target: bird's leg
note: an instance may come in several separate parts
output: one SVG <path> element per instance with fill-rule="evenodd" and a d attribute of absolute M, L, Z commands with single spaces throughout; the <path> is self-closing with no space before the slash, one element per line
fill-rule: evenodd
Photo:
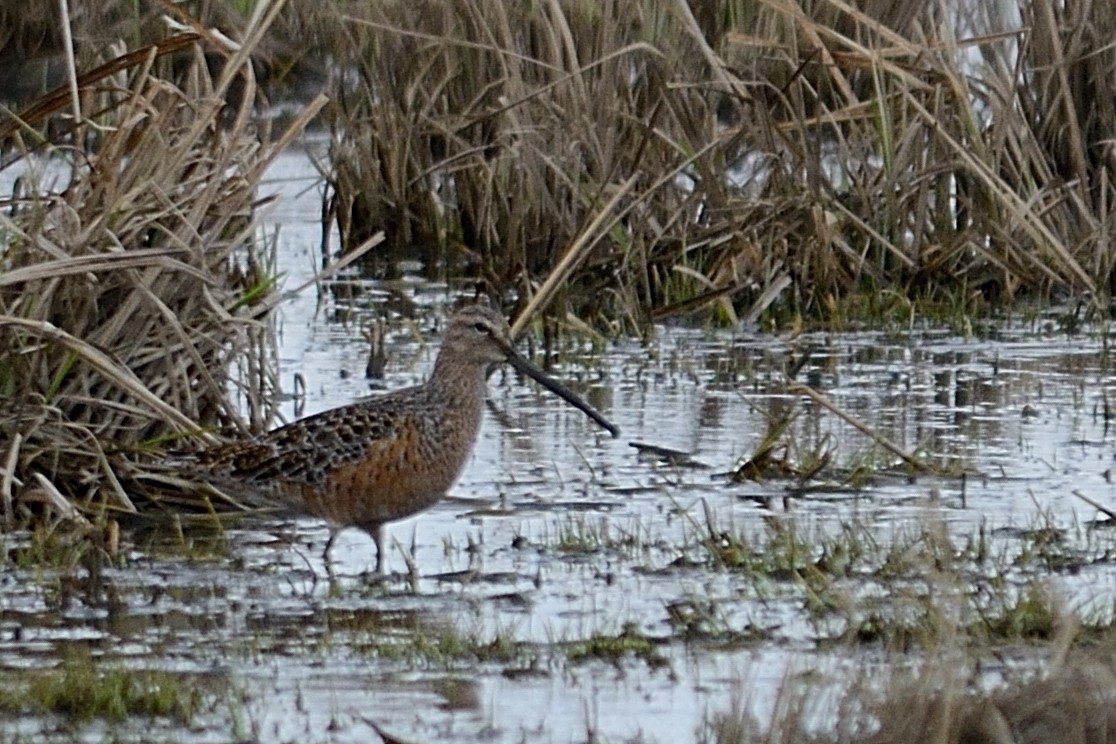
<path fill-rule="evenodd" d="M 335 577 L 330 556 L 330 552 L 340 531 L 339 529 L 331 529 L 323 554 L 323 560 L 329 577 L 332 581 Z"/>
<path fill-rule="evenodd" d="M 377 552 L 376 565 L 376 574 L 382 577 L 384 574 L 384 543 L 385 529 L 383 523 L 372 527 L 369 531 L 375 543 Z"/>

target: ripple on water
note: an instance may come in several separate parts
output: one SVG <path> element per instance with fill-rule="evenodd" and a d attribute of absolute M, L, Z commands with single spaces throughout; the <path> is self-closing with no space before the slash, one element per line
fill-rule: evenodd
<path fill-rule="evenodd" d="M 508 375 L 494 375 L 480 442 L 453 496 L 421 516 L 389 527 L 389 568 L 400 573 L 411 560 L 419 576 L 376 584 L 363 577 L 374 555 L 370 538 L 356 530 L 343 533 L 332 554 L 340 579 L 331 587 L 320 558 L 328 532 L 317 520 L 248 519 L 222 529 L 157 525 L 127 530 L 123 565 L 50 571 L 8 568 L 0 577 L 0 673 L 12 684 L 91 658 L 98 668 L 163 669 L 216 694 L 190 723 L 95 722 L 72 728 L 49 716 L 6 713 L 5 734 L 95 740 L 103 735 L 220 741 L 233 726 L 247 739 L 365 740 L 377 725 L 403 739 L 449 741 L 693 740 L 711 714 L 746 704 L 764 720 L 784 682 L 805 675 L 834 681 L 863 676 L 882 663 L 870 622 L 886 618 L 915 632 L 926 623 L 927 597 L 1000 576 L 1023 588 L 1035 577 L 1054 585 L 1079 612 L 1107 612 L 1116 604 L 1107 566 L 1114 531 L 1092 528 L 1095 511 L 1072 493 L 1111 505 L 1113 454 L 1102 411 L 1112 392 L 1102 338 L 1059 335 L 1048 326 L 1003 325 L 966 340 L 943 330 L 778 336 L 663 327 L 649 346 L 621 341 L 602 354 L 584 348 L 564 355 L 558 371 L 622 428 L 624 437 L 614 441 L 555 398 Z M 308 381 L 305 414 L 353 401 L 368 392 L 359 328 L 391 288 L 371 286 L 345 300 L 345 314 L 319 312 L 312 294 L 286 301 L 279 326 L 284 380 L 299 371 Z M 304 279 L 318 245 L 316 214 L 305 211 L 309 162 L 292 151 L 276 163 L 283 267 L 293 285 Z M 756 451 L 772 418 L 789 417 L 777 454 L 797 463 L 824 456 L 831 465 L 820 478 L 733 482 L 726 474 Z M 912 475 L 849 421 L 785 389 L 780 371 L 808 346 L 813 351 L 798 376 L 900 450 L 918 454 L 945 474 Z M 419 324 L 389 330 L 386 386 L 413 384 L 430 367 L 432 347 L 414 341 Z M 422 312 L 440 313 L 446 289 L 411 283 L 402 290 Z M 631 440 L 688 453 L 694 462 L 681 463 L 627 446 Z M 938 534 L 945 541 L 933 571 L 921 570 Z M 11 535 L 5 543 L 12 565 L 27 546 Z M 983 609 L 997 613 L 1002 598 L 989 593 Z"/>

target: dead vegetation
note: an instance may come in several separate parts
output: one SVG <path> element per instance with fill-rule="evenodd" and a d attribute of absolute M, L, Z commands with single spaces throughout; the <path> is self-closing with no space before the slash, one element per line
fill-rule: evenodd
<path fill-rule="evenodd" d="M 399 257 L 420 258 L 430 274 L 468 273 L 523 301 L 539 296 L 619 330 L 641 329 L 648 320 L 710 310 L 725 320 L 806 316 L 840 322 L 869 308 L 876 319 L 929 302 L 972 314 L 1015 299 L 1075 297 L 1101 308 L 1112 290 L 1116 253 L 1109 238 L 1116 120 L 1112 94 L 1116 11 L 1103 3 L 1066 5 L 1020 0 L 1012 7 L 961 1 L 948 21 L 937 3 L 686 2 L 682 0 L 516 3 L 416 1 L 315 6 L 291 2 L 289 21 L 323 45 L 332 36 L 340 74 L 335 93 L 330 207 L 347 250 L 382 229 L 390 235 L 376 270 L 390 273 Z M 273 143 L 249 119 L 255 83 L 247 52 L 204 54 L 180 36 L 185 73 L 174 82 L 153 73 L 147 49 L 82 80 L 81 95 L 43 101 L 42 115 L 77 106 L 78 126 L 37 141 L 39 121 L 6 121 L 3 144 L 22 160 L 43 143 L 57 158 L 28 173 L 3 205 L 0 289 L 0 505 L 8 526 L 42 499 L 75 517 L 134 510 L 139 492 L 121 480 L 118 457 L 206 429 L 255 430 L 269 422 L 274 396 L 267 323 L 274 279 L 267 248 L 258 242 L 259 179 L 272 156 L 313 112 Z M 1079 741 L 1106 741 L 1113 667 L 1108 652 L 1073 658 L 1043 679 L 996 695 L 950 696 L 956 678 L 930 675 L 881 705 L 875 741 L 1039 741 L 1050 731 L 1073 732 Z M 722 720 L 715 741 L 749 741 L 746 721 Z M 797 730 L 763 740 L 818 740 Z M 230 110 L 226 93 L 236 85 L 243 103 Z"/>
<path fill-rule="evenodd" d="M 0 387 L 4 399 L 0 426 L 3 514 L 9 525 L 41 500 L 70 516 L 134 511 L 138 492 L 124 482 L 123 457 L 187 434 L 219 429 L 245 433 L 269 424 L 274 403 L 270 332 L 264 316 L 275 296 L 271 248 L 258 232 L 259 184 L 267 165 L 321 104 L 314 103 L 292 129 L 273 140 L 251 116 L 254 84 L 248 52 L 266 22 L 246 30 L 245 47 L 218 50 L 225 62 L 212 76 L 196 37 L 128 53 L 79 78 L 80 96 L 51 95 L 3 127 L 9 166 L 22 168 L 14 194 L 4 200 L 0 228 L 4 238 L 0 281 Z M 187 46 L 194 59 L 178 84 L 153 74 L 152 63 L 162 51 Z M 40 140 L 39 124 L 62 111 L 78 124 L 52 128 L 56 141 Z M 243 94 L 236 109 L 226 102 L 234 82 Z"/>
<path fill-rule="evenodd" d="M 1071 5 L 1020 0 L 1008 4 L 905 2 L 744 3 L 737 0 L 642 0 L 638 2 L 454 3 L 392 1 L 361 4 L 288 2 L 281 7 L 255 58 L 272 80 L 311 67 L 317 79 L 331 76 L 333 147 L 330 210 L 348 249 L 382 229 L 387 237 L 369 267 L 379 275 L 397 272 L 399 259 L 419 259 L 430 276 L 483 278 L 494 290 L 526 302 L 537 293 L 615 330 L 642 329 L 648 320 L 709 311 L 722 321 L 820 319 L 837 324 L 930 308 L 968 315 L 1017 300 L 1070 298 L 1103 309 L 1116 264 L 1106 227 L 1112 202 L 1112 51 L 1107 44 L 1116 16 L 1105 4 Z M 130 20 L 138 37 L 152 33 L 182 7 L 155 1 L 130 15 L 110 6 L 75 2 L 79 49 L 103 48 L 111 30 Z M 42 8 L 12 20 L 12 50 L 31 54 L 54 39 L 55 11 Z M 244 21 L 232 5 L 196 3 L 197 25 L 232 32 Z"/>
<path fill-rule="evenodd" d="M 645 320 L 717 306 L 725 319 L 772 306 L 783 314 L 841 320 L 848 314 L 910 312 L 907 302 L 930 303 L 968 314 L 1014 299 L 1076 296 L 1093 303 L 1109 291 L 1114 257 L 1105 226 L 1112 206 L 1111 71 L 1116 55 L 1105 41 L 1116 14 L 1104 4 L 1066 6 L 1025 0 L 1005 6 L 960 2 L 948 12 L 938 3 L 727 3 L 644 0 L 638 3 L 483 3 L 390 2 L 347 8 L 342 19 L 354 74 L 343 79 L 333 112 L 334 211 L 345 244 L 356 244 L 373 229 L 386 229 L 383 272 L 401 255 L 421 258 L 432 275 L 463 263 L 493 286 L 527 298 L 560 265 L 566 305 L 633 328 Z"/>
<path fill-rule="evenodd" d="M 307 94 L 307 84 L 321 81 L 326 40 L 312 43 L 307 30 L 321 14 L 319 5 L 302 1 L 266 0 L 259 2 L 213 2 L 209 0 L 145 0 L 141 2 L 103 2 L 99 0 L 30 0 L 26 2 L 0 4 L 0 101 L 22 110 L 26 104 L 66 81 L 67 68 L 65 50 L 68 30 L 79 71 L 87 70 L 130 49 L 134 50 L 191 31 L 239 40 L 256 12 L 267 11 L 271 16 L 266 34 L 252 41 L 253 92 L 274 100 L 301 94 L 310 99 L 315 91 Z M 191 54 L 160 56 L 155 69 L 164 77 L 186 72 L 194 62 Z M 225 56 L 217 46 L 208 45 L 201 48 L 211 71 L 219 68 Z M 69 9 L 64 17 L 61 8 Z"/>
<path fill-rule="evenodd" d="M 763 726 L 747 713 L 743 698 L 731 711 L 714 716 L 700 740 L 714 744 L 744 744 L 748 742 L 785 742 L 899 744 L 1037 744 L 1054 740 L 1079 744 L 1105 744 L 1112 742 L 1116 724 L 1113 710 L 1116 661 L 1112 637 L 1066 654 L 1065 644 L 1074 633 L 1070 629 L 1052 644 L 1048 670 L 1042 673 L 1010 674 L 1011 682 L 991 691 L 978 682 L 971 657 L 958 650 L 944 650 L 912 671 L 898 667 L 882 668 L 834 689 L 788 678 L 780 691 L 774 721 Z M 816 715 L 826 695 L 838 708 L 836 725 L 820 727 L 827 733 L 820 733 Z"/>

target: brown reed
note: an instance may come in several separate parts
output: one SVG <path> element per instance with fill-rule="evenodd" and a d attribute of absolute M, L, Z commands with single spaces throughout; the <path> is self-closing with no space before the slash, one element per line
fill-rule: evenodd
<path fill-rule="evenodd" d="M 639 327 L 648 319 L 715 309 L 724 321 L 752 316 L 844 319 L 850 306 L 882 312 L 941 305 L 963 314 L 1019 299 L 1077 296 L 1095 308 L 1110 283 L 1115 252 L 1103 228 L 1112 202 L 1111 113 L 1095 102 L 1112 100 L 1111 51 L 1103 31 L 1116 22 L 1108 6 L 1092 4 L 1064 9 L 1018 0 L 1018 11 L 1029 24 L 1012 29 L 987 4 L 959 2 L 957 16 L 945 21 L 935 3 L 728 2 L 485 3 L 388 2 L 336 11 L 353 74 L 339 78 L 333 120 L 332 209 L 347 245 L 382 227 L 387 234 L 378 271 L 390 272 L 400 256 L 422 259 L 429 274 L 478 276 L 497 289 L 529 298 L 557 265 L 560 305 L 621 326 Z"/>
<path fill-rule="evenodd" d="M 0 428 L 3 516 L 10 523 L 44 500 L 63 511 L 135 510 L 137 492 L 129 484 L 134 471 L 123 466 L 124 456 L 186 434 L 219 428 L 244 433 L 264 428 L 272 418 L 275 388 L 271 333 L 263 313 L 270 307 L 275 278 L 271 245 L 258 234 L 259 182 L 272 159 L 323 105 L 314 101 L 287 131 L 273 139 L 252 116 L 255 86 L 248 54 L 267 22 L 263 19 L 247 29 L 241 48 L 221 50 L 227 63 L 212 73 L 199 45 L 179 84 L 153 74 L 151 62 L 174 43 L 127 54 L 103 74 L 79 76 L 81 121 L 55 130 L 57 140 L 33 145 L 47 157 L 31 156 L 24 139 L 35 134 L 37 122 L 25 114 L 7 134 L 24 157 L 8 167 L 23 167 L 15 193 L 3 203 L 0 287 L 0 391 L 4 391 Z M 51 95 L 24 110 L 46 115 L 75 104 L 64 95 Z M 240 94 L 235 108 L 228 103 L 234 81 Z"/>

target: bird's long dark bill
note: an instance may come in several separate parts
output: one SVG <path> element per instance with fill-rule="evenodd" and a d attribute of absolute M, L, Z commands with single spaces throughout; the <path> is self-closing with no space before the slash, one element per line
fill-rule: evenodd
<path fill-rule="evenodd" d="M 509 349 L 508 362 L 515 368 L 523 372 L 544 387 L 562 398 L 567 402 L 583 412 L 604 429 L 608 430 L 613 437 L 619 437 L 620 429 L 606 419 L 602 414 L 563 385 L 549 376 L 543 371 L 513 350 Z"/>

